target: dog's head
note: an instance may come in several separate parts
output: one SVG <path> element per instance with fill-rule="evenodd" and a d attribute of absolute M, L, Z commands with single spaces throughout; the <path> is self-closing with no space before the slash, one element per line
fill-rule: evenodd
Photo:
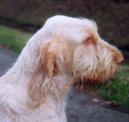
<path fill-rule="evenodd" d="M 120 51 L 115 47 L 109 44 L 102 39 L 100 37 L 98 33 L 96 23 L 87 19 L 78 19 L 62 16 L 55 16 L 57 17 L 53 17 L 47 21 L 43 28 L 43 30 L 44 34 L 49 41 L 45 42 L 41 47 L 39 54 L 38 62 L 29 86 L 29 95 L 31 99 L 31 101 L 35 102 L 35 106 L 36 105 L 43 101 L 45 94 L 47 94 L 50 88 L 54 86 L 54 84 L 53 86 L 54 81 L 52 81 L 53 77 L 59 76 L 61 74 L 70 75 L 74 77 L 76 82 L 77 81 L 81 81 L 81 85 L 86 84 L 84 85 L 91 83 L 95 84 L 102 83 L 106 82 L 108 79 L 112 77 L 117 70 L 119 65 L 123 59 L 123 57 Z"/>
<path fill-rule="evenodd" d="M 102 83 L 106 81 L 114 75 L 114 74 L 117 70 L 119 65 L 122 61 L 123 57 L 121 53 L 116 47 L 109 44 L 102 39 L 99 35 L 96 23 L 94 21 L 83 18 L 78 19 L 62 16 L 56 16 L 49 19 L 46 24 L 47 26 L 51 31 L 50 31 L 54 36 L 57 35 L 62 37 L 63 38 L 59 40 L 71 41 L 71 46 L 67 46 L 67 47 L 72 49 L 74 48 L 73 52 L 73 56 L 71 56 L 72 60 L 72 71 L 75 78 L 80 80 L 83 81 L 94 83 Z M 67 50 L 66 49 L 67 55 L 69 54 Z M 72 48 L 70 47 L 75 46 Z"/>

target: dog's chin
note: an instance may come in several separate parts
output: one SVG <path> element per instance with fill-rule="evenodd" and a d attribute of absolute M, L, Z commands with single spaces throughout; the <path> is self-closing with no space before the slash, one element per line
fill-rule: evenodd
<path fill-rule="evenodd" d="M 81 77 L 76 78 L 76 81 L 74 85 L 75 85 L 75 87 L 82 91 L 82 90 L 84 91 L 88 91 L 95 90 L 101 86 L 102 86 L 108 83 L 109 79 L 111 79 L 116 72 L 117 72 L 118 68 L 119 67 L 116 67 L 111 71 L 104 70 L 106 71 L 102 73 L 94 73 L 96 74 L 91 73 L 87 74 L 86 72 L 86 75 L 82 73 L 80 76 Z"/>

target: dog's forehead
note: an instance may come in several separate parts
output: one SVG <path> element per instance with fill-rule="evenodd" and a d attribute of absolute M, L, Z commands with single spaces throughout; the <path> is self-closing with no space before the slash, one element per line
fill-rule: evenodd
<path fill-rule="evenodd" d="M 59 25 L 59 26 L 63 25 L 67 25 L 67 24 L 72 26 L 79 25 L 91 24 L 91 22 L 94 22 L 86 18 L 75 18 L 66 16 L 58 15 L 53 17 L 52 17 L 47 20 L 46 22 L 48 22 L 50 24 Z"/>
<path fill-rule="evenodd" d="M 91 20 L 84 18 L 76 18 L 70 17 L 59 15 L 52 17 L 47 20 L 44 26 L 44 27 L 48 34 L 50 34 L 54 36 L 57 35 L 61 35 L 67 37 L 67 38 L 76 42 L 81 43 L 88 35 L 88 31 L 90 31 L 94 33 L 96 33 L 93 31 L 97 31 L 97 26 L 95 22 Z"/>

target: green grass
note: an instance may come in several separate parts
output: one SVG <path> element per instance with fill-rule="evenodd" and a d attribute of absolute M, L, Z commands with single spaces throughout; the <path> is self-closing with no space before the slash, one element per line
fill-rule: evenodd
<path fill-rule="evenodd" d="M 97 91 L 99 95 L 103 97 L 107 100 L 114 102 L 122 107 L 123 109 L 128 110 L 129 110 L 129 66 L 127 65 L 122 65 L 120 68 L 120 69 L 116 75 L 115 75 L 113 79 L 108 82 L 107 85 L 104 86 L 99 88 Z M 26 41 L 33 35 L 30 33 L 24 32 L 14 29 L 2 26 L 0 26 L 0 44 L 7 46 L 13 49 L 17 52 L 19 53 L 22 49 L 26 43 Z"/>
<path fill-rule="evenodd" d="M 123 110 L 129 110 L 129 66 L 125 65 L 122 65 L 117 73 L 112 80 L 111 80 L 104 86 L 99 88 L 98 90 L 98 94 L 103 97 L 107 100 L 111 101 L 116 104 L 122 107 Z"/>
<path fill-rule="evenodd" d="M 3 26 L 0 25 L 0 44 L 3 45 L 4 45 L 11 48 L 17 52 L 20 53 L 20 52 L 25 45 L 27 41 L 31 36 L 32 34 L 24 32 L 18 30 Z"/>

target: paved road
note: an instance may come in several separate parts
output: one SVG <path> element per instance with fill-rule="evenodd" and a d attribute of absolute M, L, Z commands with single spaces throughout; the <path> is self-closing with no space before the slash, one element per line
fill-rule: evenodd
<path fill-rule="evenodd" d="M 89 104 L 88 105 L 90 98 L 88 95 L 79 92 L 74 89 L 72 89 L 70 95 L 69 93 L 68 105 L 67 110 L 68 122 L 129 122 L 129 114 L 127 114 L 113 110 L 101 107 L 97 105 Z M 1 75 L 7 71 L 12 65 L 16 60 L 17 56 L 17 54 L 10 50 L 9 49 L 0 47 L 0 75 Z"/>
<path fill-rule="evenodd" d="M 10 49 L 4 48 L 1 46 L 0 47 L 0 76 L 5 73 L 8 69 L 9 68 L 11 67 L 16 60 L 17 58 L 17 54 L 11 50 Z"/>

